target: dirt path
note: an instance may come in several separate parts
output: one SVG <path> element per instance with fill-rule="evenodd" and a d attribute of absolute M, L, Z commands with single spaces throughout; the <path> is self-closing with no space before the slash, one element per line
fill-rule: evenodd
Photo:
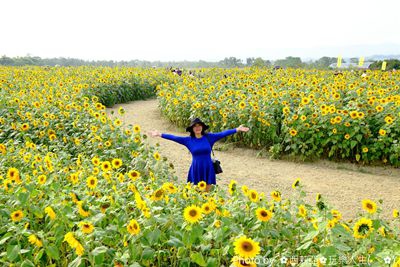
<path fill-rule="evenodd" d="M 291 186 L 295 178 L 300 178 L 307 194 L 306 198 L 310 204 L 315 203 L 315 195 L 320 192 L 333 207 L 342 212 L 344 218 L 349 219 L 361 211 L 361 200 L 368 198 L 374 200 L 383 210 L 384 217 L 391 218 L 393 208 L 400 209 L 400 170 L 390 167 L 361 167 L 350 164 L 336 163 L 325 161 L 314 163 L 299 163 L 256 157 L 257 151 L 249 149 L 235 148 L 225 151 L 215 151 L 216 156 L 220 159 L 224 172 L 217 179 L 218 184 L 224 186 L 228 185 L 231 179 L 236 180 L 240 186 L 244 184 L 266 194 L 268 198 L 271 191 L 278 190 L 282 193 L 282 197 L 289 196 L 293 193 Z M 127 112 L 122 117 L 125 124 L 140 124 L 143 133 L 155 129 L 167 133 L 178 135 L 188 135 L 184 131 L 180 131 L 173 125 L 163 118 L 158 108 L 158 101 L 153 99 L 145 101 L 138 101 L 117 105 L 107 111 L 114 110 L 116 115 L 119 107 L 123 107 Z M 187 172 L 191 163 L 191 155 L 185 147 L 171 141 L 160 138 L 150 138 L 149 142 L 154 145 L 159 142 L 161 156 L 166 156 L 175 167 L 176 174 L 182 181 L 186 181 Z M 382 204 L 377 203 L 381 198 Z"/>

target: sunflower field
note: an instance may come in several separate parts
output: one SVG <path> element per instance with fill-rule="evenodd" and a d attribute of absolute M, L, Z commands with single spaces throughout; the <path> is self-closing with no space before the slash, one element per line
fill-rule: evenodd
<path fill-rule="evenodd" d="M 243 124 L 251 128 L 251 132 L 243 136 L 233 136 L 232 141 L 247 146 L 268 150 L 273 157 L 279 157 L 283 155 L 292 155 L 305 160 L 324 158 L 357 162 L 365 164 L 389 164 L 395 166 L 400 166 L 400 146 L 398 142 L 400 135 L 400 72 L 369 71 L 365 77 L 358 72 L 342 72 L 295 69 L 276 70 L 266 69 L 214 69 L 201 71 L 199 77 L 187 77 L 176 79 L 174 83 L 162 83 L 157 88 L 162 112 L 173 122 L 180 126 L 186 125 L 190 117 L 200 117 L 212 126 L 213 130 L 217 131 Z"/>
<path fill-rule="evenodd" d="M 200 70 L 202 78 L 174 76 L 166 70 L 125 68 L 79 67 L 70 68 L 0 67 L 0 262 L 3 266 L 351 266 L 367 264 L 371 266 L 400 266 L 400 222 L 398 210 L 393 210 L 393 219 L 382 219 L 379 204 L 368 198 L 361 202 L 364 212 L 347 221 L 318 194 L 314 203 L 305 203 L 301 179 L 293 177 L 293 195 L 283 197 L 278 190 L 264 193 L 232 181 L 228 190 L 218 188 L 205 193 L 206 183 L 195 185 L 178 183 L 165 157 L 149 144 L 139 125 L 126 125 L 123 120 L 124 109 L 118 111 L 121 118 L 110 119 L 105 108 L 115 103 L 150 97 L 158 94 L 163 111 L 179 125 L 185 125 L 189 116 L 200 115 L 211 122 L 214 129 L 222 129 L 244 121 L 254 132 L 240 142 L 256 147 L 278 143 L 281 147 L 273 147 L 277 153 L 289 152 L 306 154 L 313 150 L 323 155 L 330 144 L 336 158 L 349 151 L 345 159 L 360 154 L 361 161 L 386 160 L 393 164 L 397 162 L 391 158 L 397 134 L 397 94 L 399 77 L 380 73 L 369 73 L 368 79 L 358 81 L 353 73 L 344 73 L 343 77 L 330 78 L 330 73 L 292 70 L 273 73 L 250 70 Z M 333 87 L 338 97 L 331 97 Z M 314 141 L 306 143 L 310 135 Z M 351 115 L 357 109 L 357 118 Z M 350 137 L 342 137 L 345 131 Z"/>

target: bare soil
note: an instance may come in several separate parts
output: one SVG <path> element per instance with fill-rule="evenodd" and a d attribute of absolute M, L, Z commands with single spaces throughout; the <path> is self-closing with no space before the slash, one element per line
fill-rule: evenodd
<path fill-rule="evenodd" d="M 353 219 L 358 213 L 363 212 L 361 203 L 363 199 L 370 199 L 376 202 L 382 210 L 382 217 L 391 218 L 393 209 L 400 209 L 400 170 L 392 167 L 379 167 L 363 166 L 347 163 L 339 163 L 323 160 L 316 162 L 308 163 L 279 160 L 272 160 L 267 157 L 257 157 L 259 151 L 227 145 L 223 140 L 215 144 L 214 151 L 220 161 L 224 172 L 218 176 L 217 183 L 222 187 L 227 187 L 231 179 L 236 180 L 240 186 L 245 185 L 260 192 L 264 192 L 268 198 L 271 191 L 276 190 L 281 192 L 283 198 L 291 196 L 294 192 L 291 186 L 296 178 L 301 178 L 301 182 L 307 195 L 305 201 L 314 205 L 316 193 L 321 193 L 330 205 L 340 211 L 345 219 Z M 127 113 L 121 117 L 126 125 L 133 124 L 139 124 L 144 134 L 151 130 L 157 130 L 161 132 L 184 136 L 188 134 L 171 123 L 162 116 L 156 99 L 138 101 L 116 105 L 107 111 L 115 110 L 114 116 L 118 114 L 118 108 L 123 107 Z M 174 166 L 175 173 L 180 180 L 185 182 L 191 162 L 191 155 L 185 147 L 171 141 L 160 138 L 150 138 L 146 139 L 153 145 L 159 144 L 160 155 L 167 157 Z"/>

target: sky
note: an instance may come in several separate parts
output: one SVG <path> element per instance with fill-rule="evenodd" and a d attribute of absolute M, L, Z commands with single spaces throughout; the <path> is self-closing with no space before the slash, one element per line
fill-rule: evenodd
<path fill-rule="evenodd" d="M 245 60 L 249 57 L 258 57 L 273 60 L 290 56 L 297 56 L 303 59 L 327 56 L 359 57 L 380 54 L 400 54 L 400 20 L 396 17 L 400 7 L 400 0 L 337 0 L 333 1 L 325 0 L 248 0 L 244 1 L 208 0 L 197 1 L 185 0 L 174 1 L 160 0 L 105 0 L 1 0 L 0 5 L 0 56 L 38 56 L 43 58 L 60 57 L 78 58 L 88 60 L 133 60 L 166 61 L 197 60 L 218 61 L 231 56 Z"/>

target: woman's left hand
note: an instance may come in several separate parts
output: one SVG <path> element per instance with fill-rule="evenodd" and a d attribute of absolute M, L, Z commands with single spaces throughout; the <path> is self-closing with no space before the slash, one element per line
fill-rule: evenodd
<path fill-rule="evenodd" d="M 249 130 L 249 128 L 242 125 L 241 125 L 235 129 L 237 129 L 237 132 L 248 132 Z"/>

